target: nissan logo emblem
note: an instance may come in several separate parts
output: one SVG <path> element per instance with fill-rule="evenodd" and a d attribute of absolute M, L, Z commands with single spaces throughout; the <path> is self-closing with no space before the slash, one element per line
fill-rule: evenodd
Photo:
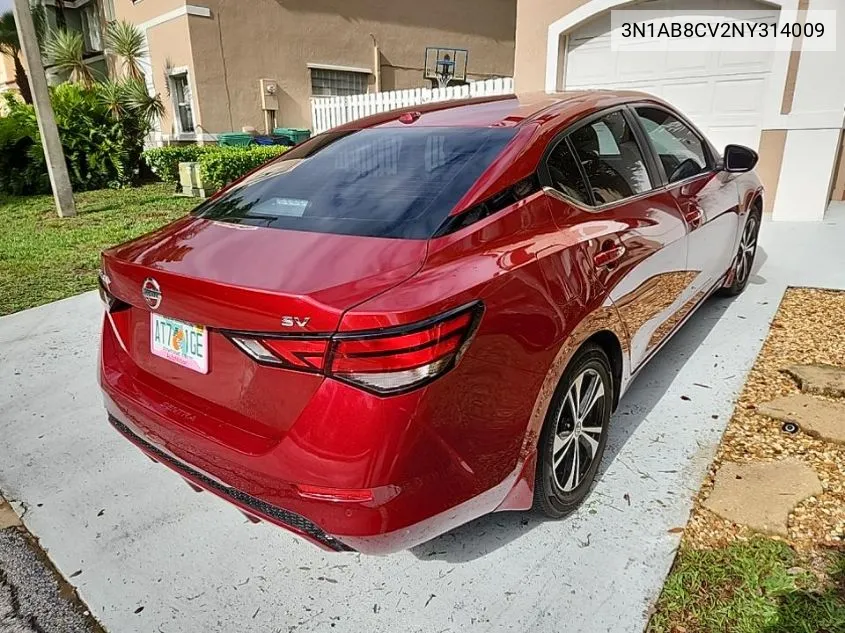
<path fill-rule="evenodd" d="M 147 278 L 142 285 L 142 296 L 150 308 L 154 310 L 158 308 L 161 302 L 162 296 L 159 284 L 154 278 Z"/>

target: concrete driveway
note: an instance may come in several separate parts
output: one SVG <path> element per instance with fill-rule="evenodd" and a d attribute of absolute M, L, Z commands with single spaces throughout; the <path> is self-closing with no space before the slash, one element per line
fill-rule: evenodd
<path fill-rule="evenodd" d="M 613 428 L 600 479 L 586 504 L 571 518 L 549 523 L 525 514 L 501 513 L 480 519 L 413 550 L 384 557 L 325 553 L 278 528 L 248 523 L 240 513 L 210 494 L 196 494 L 173 473 L 142 456 L 107 425 L 94 375 L 101 308 L 93 292 L 0 319 L 0 489 L 24 515 L 24 521 L 105 627 L 113 633 L 252 631 L 478 632 L 483 631 L 640 631 L 672 561 L 680 536 L 669 529 L 685 524 L 693 495 L 698 489 L 740 389 L 787 284 L 845 288 L 845 213 L 837 211 L 823 224 L 764 224 L 757 270 L 746 293 L 734 301 L 711 299 L 642 373 L 613 418 Z"/>

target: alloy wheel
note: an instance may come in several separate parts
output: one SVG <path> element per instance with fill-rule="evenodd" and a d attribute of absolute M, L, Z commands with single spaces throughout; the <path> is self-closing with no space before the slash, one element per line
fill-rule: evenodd
<path fill-rule="evenodd" d="M 596 458 L 603 429 L 603 410 L 607 391 L 602 378 L 598 372 L 593 369 L 587 368 L 577 375 L 568 389 L 558 416 L 553 445 L 553 470 L 556 483 L 564 492 L 571 492 L 579 486 Z"/>
<path fill-rule="evenodd" d="M 748 220 L 743 232 L 737 256 L 736 279 L 738 285 L 743 286 L 751 272 L 756 250 L 757 234 L 757 222 L 756 218 L 752 216 Z"/>

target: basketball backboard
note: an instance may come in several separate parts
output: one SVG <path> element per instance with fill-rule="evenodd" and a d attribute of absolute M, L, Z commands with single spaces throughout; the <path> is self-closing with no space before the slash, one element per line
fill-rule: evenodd
<path fill-rule="evenodd" d="M 426 47 L 425 54 L 424 77 L 437 82 L 440 87 L 446 87 L 451 80 L 463 82 L 466 78 L 468 51 L 464 49 L 445 47 Z"/>

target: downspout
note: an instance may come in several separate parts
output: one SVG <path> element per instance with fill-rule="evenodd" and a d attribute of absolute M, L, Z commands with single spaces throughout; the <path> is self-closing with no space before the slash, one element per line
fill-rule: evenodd
<path fill-rule="evenodd" d="M 380 56 L 380 51 L 378 43 L 374 35 L 370 33 L 373 43 L 373 69 L 375 81 L 375 92 L 381 92 L 381 79 Z"/>

